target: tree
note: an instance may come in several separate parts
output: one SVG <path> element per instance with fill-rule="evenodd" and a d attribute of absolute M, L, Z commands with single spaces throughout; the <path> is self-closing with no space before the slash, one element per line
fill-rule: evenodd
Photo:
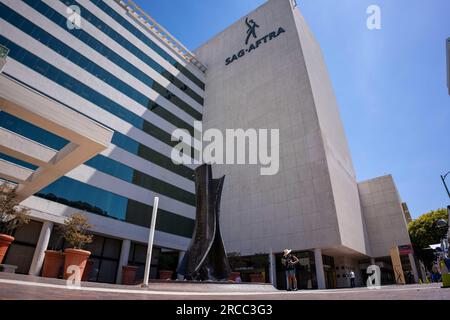
<path fill-rule="evenodd" d="M 17 200 L 16 187 L 10 186 L 12 185 L 5 182 L 0 185 L 0 233 L 11 235 L 14 230 L 30 221 L 29 216 L 29 209 L 19 206 Z"/>
<path fill-rule="evenodd" d="M 436 228 L 436 221 L 440 219 L 448 220 L 448 214 L 446 209 L 442 208 L 443 209 L 433 210 L 420 216 L 416 219 L 409 223 L 408 227 L 410 238 L 417 256 L 428 266 L 430 266 L 434 258 L 434 256 L 428 246 L 432 244 L 440 243 L 441 239 L 447 234 L 447 228 Z"/>
<path fill-rule="evenodd" d="M 91 243 L 93 239 L 92 235 L 87 234 L 88 230 L 92 227 L 87 221 L 87 218 L 83 215 L 79 213 L 73 214 L 64 221 L 64 225 L 62 227 L 63 234 L 66 241 L 72 245 L 76 249 L 81 249 L 87 244 Z"/>

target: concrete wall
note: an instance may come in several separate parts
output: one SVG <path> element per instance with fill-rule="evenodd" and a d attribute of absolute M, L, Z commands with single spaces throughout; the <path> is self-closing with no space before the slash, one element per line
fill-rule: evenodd
<path fill-rule="evenodd" d="M 307 28 L 304 21 L 294 16 L 290 0 L 271 0 L 241 19 L 198 49 L 195 54 L 208 67 L 203 128 L 233 129 L 238 128 L 280 128 L 280 172 L 273 176 L 261 176 L 257 165 L 214 165 L 213 169 L 216 176 L 226 174 L 221 208 L 224 239 L 227 251 L 236 251 L 242 254 L 253 254 L 259 252 L 280 251 L 287 246 L 297 250 L 332 247 L 344 243 L 356 251 L 365 253 L 365 247 L 359 203 L 353 170 L 348 149 L 330 85 L 325 90 L 326 97 L 321 99 L 317 83 L 327 78 L 322 60 L 310 60 L 320 55 L 320 49 L 309 40 L 300 40 L 298 31 Z M 260 26 L 257 30 L 258 39 L 282 26 L 286 32 L 226 66 L 224 60 L 244 48 L 247 28 L 244 21 L 247 16 Z M 311 81 L 311 71 L 320 73 L 316 80 Z M 257 40 L 252 38 L 249 44 Z M 329 128 L 337 125 L 337 129 Z"/>
<path fill-rule="evenodd" d="M 401 201 L 391 174 L 358 183 L 358 186 L 364 217 L 366 221 L 368 236 L 370 240 L 372 256 L 375 257 L 389 256 L 389 251 L 393 246 L 400 245 L 410 244 L 410 239 L 408 234 L 406 221 L 401 204 Z"/>
<path fill-rule="evenodd" d="M 364 231 L 357 186 L 351 156 L 333 89 L 319 44 L 315 40 L 299 10 L 294 10 L 294 17 L 301 43 L 315 105 L 320 127 L 321 136 L 329 170 L 339 228 L 342 244 L 363 253 L 367 252 L 368 246 Z"/>

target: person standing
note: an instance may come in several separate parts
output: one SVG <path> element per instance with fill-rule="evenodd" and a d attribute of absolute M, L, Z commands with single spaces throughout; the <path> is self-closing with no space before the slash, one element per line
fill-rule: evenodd
<path fill-rule="evenodd" d="M 432 282 L 439 282 L 441 277 L 441 274 L 439 266 L 437 262 L 438 261 L 434 261 L 433 263 L 432 270 L 432 274 L 431 276 Z"/>
<path fill-rule="evenodd" d="M 351 270 L 349 274 L 351 285 L 352 289 L 353 288 L 355 287 L 355 274 L 353 270 Z"/>
<path fill-rule="evenodd" d="M 299 261 L 299 259 L 295 256 L 291 254 L 291 250 L 286 248 L 283 252 L 283 256 L 281 260 L 283 266 L 284 266 L 286 277 L 286 285 L 287 291 L 292 291 L 290 290 L 296 291 L 298 290 L 297 285 L 297 281 L 295 271 L 295 266 Z"/>

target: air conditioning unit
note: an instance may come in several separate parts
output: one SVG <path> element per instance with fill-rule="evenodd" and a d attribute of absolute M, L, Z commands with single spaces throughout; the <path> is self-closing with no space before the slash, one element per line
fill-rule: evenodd
<path fill-rule="evenodd" d="M 7 47 L 0 45 L 0 73 L 2 72 L 4 67 L 6 63 L 7 58 L 9 51 L 9 49 Z"/>

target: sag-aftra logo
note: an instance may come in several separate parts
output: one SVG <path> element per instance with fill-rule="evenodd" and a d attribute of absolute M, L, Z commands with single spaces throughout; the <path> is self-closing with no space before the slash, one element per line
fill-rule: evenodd
<path fill-rule="evenodd" d="M 258 48 L 262 45 L 273 39 L 277 38 L 281 34 L 286 32 L 282 27 L 279 27 L 277 31 L 273 31 L 258 39 L 257 34 L 257 29 L 259 26 L 254 20 L 247 17 L 245 21 L 247 28 L 245 44 L 247 46 L 251 37 L 253 37 L 253 39 L 257 39 L 255 42 L 250 44 L 247 48 L 242 49 L 238 52 L 225 60 L 225 65 L 228 65 L 242 57 L 248 53 L 250 53 L 254 50 Z"/>

